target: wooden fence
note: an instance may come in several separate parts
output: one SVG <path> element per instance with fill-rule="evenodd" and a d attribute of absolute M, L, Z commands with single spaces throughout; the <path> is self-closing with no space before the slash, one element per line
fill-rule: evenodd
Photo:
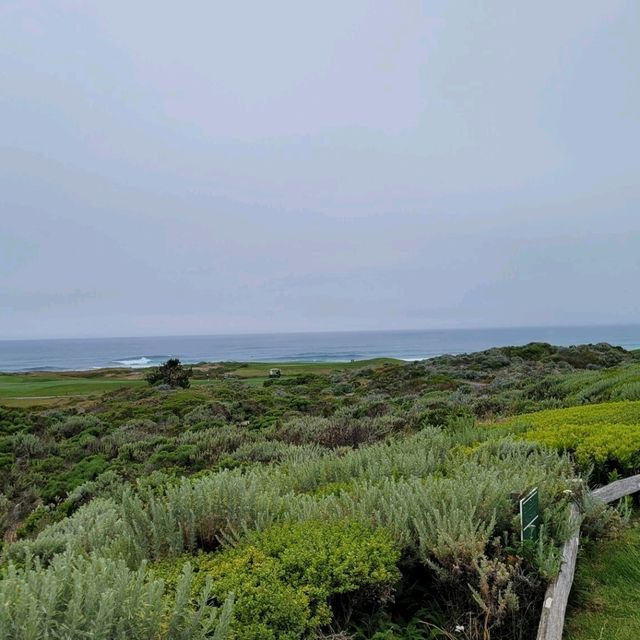
<path fill-rule="evenodd" d="M 575 531 L 565 543 L 562 550 L 562 563 L 560 571 L 556 579 L 548 586 L 545 596 L 536 640 L 561 640 L 563 632 L 567 604 L 574 577 L 579 543 L 579 530 L 580 514 L 577 506 L 572 505 L 570 515 L 571 530 Z M 640 491 L 640 474 L 617 481 L 593 491 L 594 496 L 606 502 L 611 502 Z"/>

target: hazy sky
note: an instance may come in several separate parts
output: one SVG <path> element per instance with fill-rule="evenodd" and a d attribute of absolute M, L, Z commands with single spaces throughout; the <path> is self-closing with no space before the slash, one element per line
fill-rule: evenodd
<path fill-rule="evenodd" d="M 640 313 L 640 3 L 636 0 L 545 0 L 429 1 L 391 0 L 287 1 L 1 0 L 0 5 L 0 338 L 140 335 L 307 330 L 427 328 L 639 322 Z"/>

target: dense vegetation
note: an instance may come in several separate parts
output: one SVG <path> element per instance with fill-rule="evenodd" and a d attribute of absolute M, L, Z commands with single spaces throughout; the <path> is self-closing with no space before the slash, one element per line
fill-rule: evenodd
<path fill-rule="evenodd" d="M 640 401 L 624 401 L 544 411 L 517 417 L 506 423 L 511 430 L 523 429 L 525 438 L 548 445 L 558 450 L 572 453 L 578 465 L 585 470 L 591 470 L 593 480 L 605 483 L 613 477 L 640 473 Z"/>
<path fill-rule="evenodd" d="M 430 638 L 445 632 L 463 638 L 529 638 L 535 624 L 545 583 L 558 569 L 558 550 L 566 536 L 566 510 L 577 499 L 588 512 L 585 531 L 602 532 L 615 527 L 619 515 L 590 501 L 583 471 L 595 463 L 597 481 L 636 470 L 640 447 L 640 362 L 635 354 L 605 344 L 566 348 L 533 344 L 420 362 L 350 366 L 255 382 L 232 374 L 239 365 L 221 364 L 215 376 L 195 369 L 192 388 L 124 386 L 94 399 L 70 399 L 59 408 L 0 409 L 0 522 L 5 542 L 0 568 L 0 628 L 6 637 L 198 638 Z M 536 486 L 540 489 L 543 525 L 539 543 L 520 543 L 517 500 Z M 630 433 L 621 451 L 619 434 Z"/>

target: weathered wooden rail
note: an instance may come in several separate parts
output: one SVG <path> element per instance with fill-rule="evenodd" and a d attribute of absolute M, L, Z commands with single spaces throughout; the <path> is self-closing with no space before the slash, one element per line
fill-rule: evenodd
<path fill-rule="evenodd" d="M 597 489 L 592 492 L 594 496 L 606 502 L 611 502 L 640 491 L 640 474 L 631 477 L 615 481 L 608 485 Z"/>
<path fill-rule="evenodd" d="M 564 545 L 562 551 L 562 563 L 560 571 L 555 580 L 549 584 L 545 596 L 536 640 L 561 640 L 563 632 L 567 604 L 574 577 L 579 543 L 579 534 L 580 514 L 576 505 L 572 505 L 569 518 L 571 527 L 574 532 Z M 640 474 L 617 481 L 593 491 L 594 496 L 606 502 L 611 502 L 640 491 Z"/>

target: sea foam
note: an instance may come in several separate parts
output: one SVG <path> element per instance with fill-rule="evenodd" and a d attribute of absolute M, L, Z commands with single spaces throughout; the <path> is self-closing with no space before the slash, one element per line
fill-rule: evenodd
<path fill-rule="evenodd" d="M 146 357 L 142 356 L 142 357 L 120 360 L 115 360 L 114 363 L 120 365 L 127 367 L 134 368 L 146 367 L 152 364 L 152 360 Z"/>

